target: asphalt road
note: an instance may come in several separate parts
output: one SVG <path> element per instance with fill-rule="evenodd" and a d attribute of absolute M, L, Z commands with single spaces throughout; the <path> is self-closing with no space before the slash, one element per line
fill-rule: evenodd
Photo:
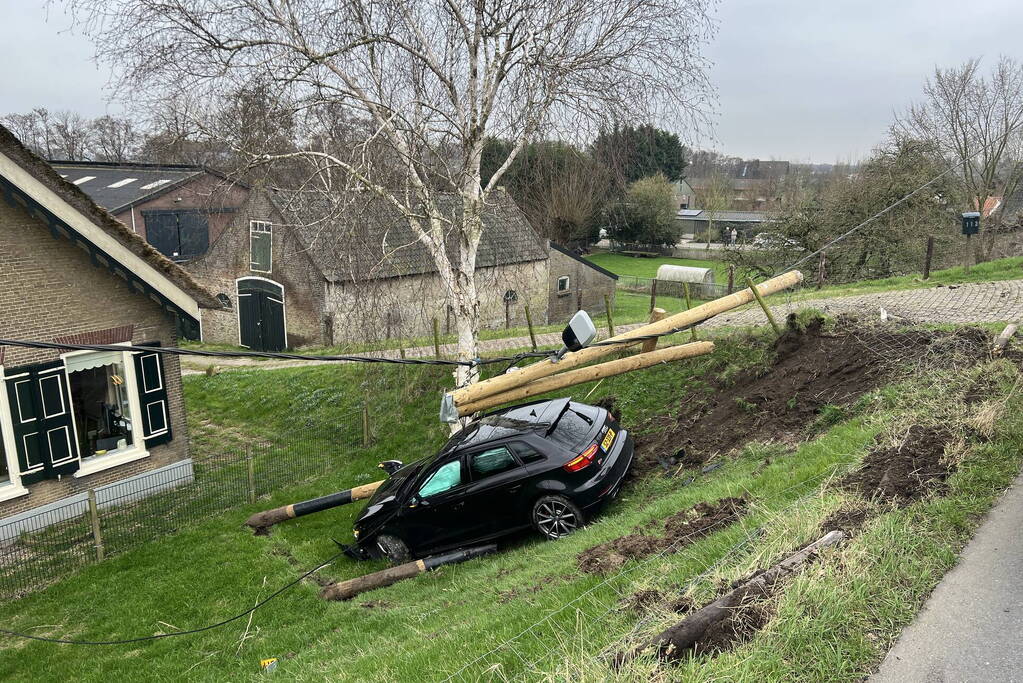
<path fill-rule="evenodd" d="M 991 512 L 961 556 L 959 564 L 946 575 L 915 620 L 903 633 L 874 676 L 869 679 L 870 683 L 1023 682 L 1023 543 L 1023 478 L 1022 474 Z"/>

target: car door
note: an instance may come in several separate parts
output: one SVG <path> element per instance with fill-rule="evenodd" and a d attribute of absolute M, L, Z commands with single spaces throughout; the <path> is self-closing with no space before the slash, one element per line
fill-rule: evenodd
<path fill-rule="evenodd" d="M 455 457 L 433 467 L 416 483 L 415 495 L 401 515 L 403 522 L 400 531 L 404 541 L 417 553 L 428 553 L 433 549 L 455 544 L 468 537 L 470 531 L 466 527 L 463 514 L 464 504 L 463 496 L 468 480 L 464 470 L 464 460 L 460 457 Z"/>
<path fill-rule="evenodd" d="M 472 538 L 480 538 L 495 535 L 526 525 L 529 521 L 528 515 L 523 515 L 521 500 L 524 493 L 524 485 L 529 473 L 518 458 L 507 445 L 497 445 L 467 453 L 466 463 L 470 481 L 464 493 L 464 513 L 472 528 Z"/>

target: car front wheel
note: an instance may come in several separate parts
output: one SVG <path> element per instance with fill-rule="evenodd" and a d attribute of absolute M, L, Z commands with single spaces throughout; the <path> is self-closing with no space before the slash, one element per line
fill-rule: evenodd
<path fill-rule="evenodd" d="M 381 534 L 377 539 L 377 545 L 383 555 L 393 564 L 397 565 L 406 563 L 411 561 L 411 553 L 406 543 L 396 536 L 388 534 Z"/>
<path fill-rule="evenodd" d="M 573 532 L 583 524 L 583 515 L 580 509 L 571 501 L 563 496 L 549 495 L 541 498 L 534 504 L 532 515 L 533 526 L 546 538 L 552 540 L 560 538 Z"/>

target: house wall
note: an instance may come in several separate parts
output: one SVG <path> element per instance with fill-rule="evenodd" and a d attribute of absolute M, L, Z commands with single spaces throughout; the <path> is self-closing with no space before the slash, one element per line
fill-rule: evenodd
<path fill-rule="evenodd" d="M 606 312 L 604 296 L 609 296 L 613 308 L 615 298 L 616 280 L 552 248 L 550 252 L 550 269 L 548 281 L 548 319 L 550 323 L 566 322 L 578 309 L 586 310 L 592 317 Z M 557 292 L 558 278 L 567 275 L 570 279 L 570 289 L 566 292 Z"/>
<path fill-rule="evenodd" d="M 123 280 L 101 267 L 94 266 L 87 253 L 63 238 L 54 239 L 45 225 L 22 210 L 0 201 L 0 324 L 0 336 L 17 339 L 52 341 L 57 337 L 131 326 L 131 342 L 137 343 L 158 341 L 167 346 L 176 344 L 174 320 L 157 303 L 133 291 Z M 78 479 L 71 476 L 30 484 L 28 495 L 0 503 L 0 518 L 187 458 L 188 445 L 179 361 L 177 356 L 163 356 L 173 441 L 151 448 L 149 457 Z M 0 347 L 0 365 L 6 368 L 57 360 L 61 351 Z"/>
<path fill-rule="evenodd" d="M 432 321 L 436 316 L 442 334 L 455 329 L 446 314 L 444 290 L 438 275 L 428 274 L 358 283 L 326 282 L 326 326 L 331 344 L 392 338 L 428 337 L 433 333 Z M 530 262 L 479 269 L 476 274 L 481 303 L 481 323 L 483 328 L 500 328 L 505 326 L 505 311 L 504 294 L 509 290 L 515 290 L 518 299 L 509 308 L 511 326 L 526 325 L 524 305 L 529 304 L 534 324 L 543 324 L 547 319 L 548 298 L 547 294 L 548 260 Z"/>
<path fill-rule="evenodd" d="M 271 280 L 284 287 L 288 346 L 292 348 L 327 343 L 324 332 L 324 282 L 322 274 L 313 264 L 303 246 L 296 240 L 292 231 L 283 225 L 283 220 L 264 192 L 253 189 L 238 205 L 238 210 L 230 215 L 230 219 L 210 246 L 207 255 L 181 265 L 213 295 L 226 294 L 231 301 L 231 310 L 203 310 L 203 340 L 210 343 L 239 344 L 238 309 L 236 279 L 246 277 L 258 277 Z M 270 221 L 273 225 L 271 273 L 251 271 L 249 220 Z"/>

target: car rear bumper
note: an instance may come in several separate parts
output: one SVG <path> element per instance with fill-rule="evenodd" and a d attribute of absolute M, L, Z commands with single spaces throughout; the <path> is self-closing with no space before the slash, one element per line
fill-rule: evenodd
<path fill-rule="evenodd" d="M 584 510 L 598 505 L 602 503 L 616 495 L 633 463 L 634 455 L 634 442 L 627 430 L 622 430 L 603 463 L 599 472 L 576 491 L 573 497 L 576 503 Z"/>

